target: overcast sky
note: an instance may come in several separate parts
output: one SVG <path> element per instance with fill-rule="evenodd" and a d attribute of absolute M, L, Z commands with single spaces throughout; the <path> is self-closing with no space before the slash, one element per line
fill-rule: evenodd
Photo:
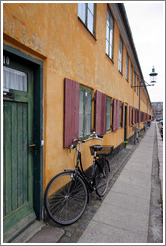
<path fill-rule="evenodd" d="M 141 68 L 145 81 L 150 82 L 150 78 L 149 74 L 152 70 L 153 65 L 155 68 L 155 70 L 158 74 L 157 79 L 157 83 L 152 87 L 147 87 L 149 94 L 151 102 L 164 101 L 165 97 L 165 11 L 165 1 L 125 1 L 124 3 L 132 34 L 136 49 Z"/>

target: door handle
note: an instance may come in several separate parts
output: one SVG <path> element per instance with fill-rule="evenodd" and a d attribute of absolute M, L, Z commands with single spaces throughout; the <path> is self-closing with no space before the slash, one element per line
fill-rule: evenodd
<path fill-rule="evenodd" d="M 29 145 L 30 149 L 30 152 L 35 153 L 35 150 L 36 144 L 31 144 Z"/>
<path fill-rule="evenodd" d="M 33 144 L 29 145 L 29 147 L 35 147 L 36 145 L 37 144 Z"/>

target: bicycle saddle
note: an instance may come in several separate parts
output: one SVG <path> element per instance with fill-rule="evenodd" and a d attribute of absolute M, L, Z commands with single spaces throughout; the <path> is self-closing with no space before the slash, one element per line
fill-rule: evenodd
<path fill-rule="evenodd" d="M 103 146 L 99 145 L 94 145 L 93 147 L 94 151 L 97 151 L 95 152 L 102 150 Z"/>

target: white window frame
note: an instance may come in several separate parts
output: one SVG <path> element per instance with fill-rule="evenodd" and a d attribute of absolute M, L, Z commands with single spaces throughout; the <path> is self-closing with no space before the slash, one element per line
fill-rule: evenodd
<path fill-rule="evenodd" d="M 113 60 L 113 44 L 114 28 L 114 21 L 113 17 L 109 8 L 107 6 L 107 14 L 106 29 L 106 53 L 109 57 L 109 58 Z"/>

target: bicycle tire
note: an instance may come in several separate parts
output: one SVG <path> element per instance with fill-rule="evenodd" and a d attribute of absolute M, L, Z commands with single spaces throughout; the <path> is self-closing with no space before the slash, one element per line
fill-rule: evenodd
<path fill-rule="evenodd" d="M 52 220 L 58 224 L 63 225 L 68 225 L 72 224 L 78 220 L 83 214 L 86 208 L 86 207 L 88 200 L 88 193 L 87 188 L 81 176 L 79 175 L 74 176 L 74 172 L 62 172 L 57 175 L 51 180 L 47 186 L 45 193 L 45 205 L 46 211 L 49 216 Z"/>
<path fill-rule="evenodd" d="M 103 197 L 105 194 L 107 190 L 108 186 L 108 178 L 110 169 L 109 168 L 109 164 L 108 160 L 104 160 L 104 162 L 102 166 L 103 172 L 101 172 L 100 168 L 97 166 L 95 174 L 95 179 L 96 193 L 99 197 Z"/>

